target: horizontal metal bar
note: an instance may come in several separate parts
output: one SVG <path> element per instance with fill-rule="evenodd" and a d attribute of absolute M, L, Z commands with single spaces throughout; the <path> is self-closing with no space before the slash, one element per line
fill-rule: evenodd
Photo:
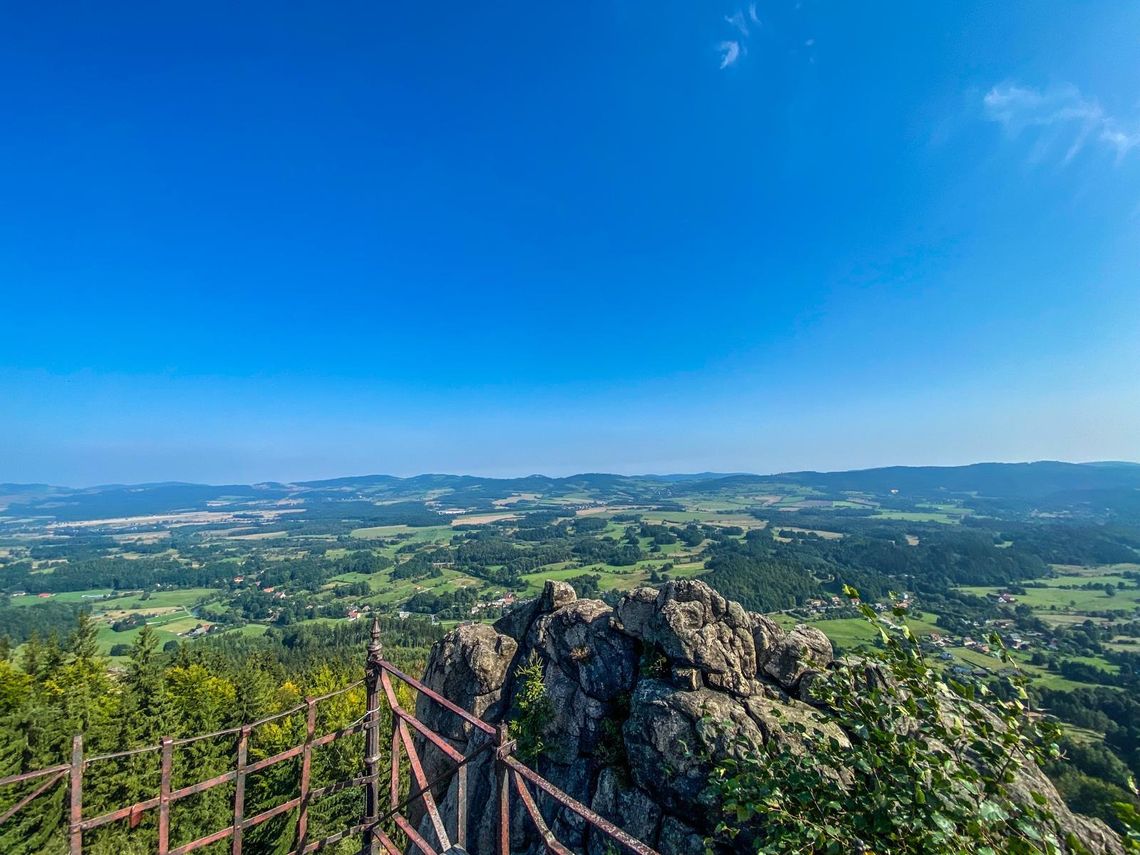
<path fill-rule="evenodd" d="M 159 806 L 159 800 L 157 796 L 83 821 L 79 824 L 79 828 L 84 831 L 90 830 L 108 823 L 126 818 L 133 812 L 141 812 Z"/>
<path fill-rule="evenodd" d="M 195 850 L 231 837 L 233 833 L 233 827 L 229 826 L 204 837 L 189 842 L 178 847 L 169 850 L 169 855 L 184 855 Z"/>
<path fill-rule="evenodd" d="M 392 674 L 464 720 L 486 733 L 492 735 L 496 733 L 495 728 L 470 713 L 427 687 L 422 683 L 401 671 L 385 659 L 378 663 L 384 670 Z"/>
<path fill-rule="evenodd" d="M 330 743 L 340 738 L 358 733 L 363 731 L 364 723 L 362 720 L 335 731 L 330 732 L 315 738 L 312 742 L 313 747 L 319 747 Z"/>
<path fill-rule="evenodd" d="M 279 753 L 247 765 L 246 769 L 247 775 L 261 770 L 293 758 L 298 756 L 304 751 L 304 744 L 294 746 Z"/>
<path fill-rule="evenodd" d="M 256 826 L 277 816 L 299 806 L 301 801 L 300 797 L 296 797 L 281 804 L 260 813 L 252 817 L 243 820 L 242 825 L 243 830 Z"/>
<path fill-rule="evenodd" d="M 5 786 L 24 782 L 45 776 L 60 772 L 67 772 L 70 768 L 70 764 L 61 764 L 51 767 L 10 776 L 4 778 L 0 778 L 0 786 Z"/>
<path fill-rule="evenodd" d="M 154 797 L 111 812 L 106 814 L 88 819 L 81 823 L 82 830 L 89 830 L 125 818 L 134 812 L 141 812 L 158 806 L 159 799 Z M 207 780 L 190 785 L 171 792 L 169 798 L 172 802 L 236 780 L 238 774 L 236 770 L 231 770 Z M 245 772 L 249 774 L 299 755 L 303 749 L 302 745 L 246 766 Z"/>
<path fill-rule="evenodd" d="M 538 787 L 561 804 L 580 816 L 593 826 L 628 849 L 640 855 L 660 855 L 657 852 L 593 811 L 512 757 L 508 756 L 501 758 L 501 762 Z"/>
<path fill-rule="evenodd" d="M 363 785 L 371 779 L 367 776 L 360 776 L 331 784 L 320 788 L 310 790 L 310 798 L 315 799 L 327 796 L 340 791 Z M 362 830 L 363 826 L 357 829 L 357 831 Z"/>
<path fill-rule="evenodd" d="M 364 830 L 368 827 L 368 823 L 358 823 L 358 824 L 317 841 L 308 844 L 299 852 L 304 853 L 315 852 L 334 844 L 346 838 L 357 834 Z"/>
<path fill-rule="evenodd" d="M 204 791 L 219 785 L 236 780 L 237 774 L 236 769 L 221 774 L 210 779 L 203 781 L 172 791 L 169 795 L 169 801 L 175 801 Z"/>
<path fill-rule="evenodd" d="M 87 764 L 114 759 L 119 759 L 140 754 L 152 752 L 159 752 L 162 745 L 156 744 L 137 747 L 120 751 L 91 756 L 85 759 L 85 765 Z"/>

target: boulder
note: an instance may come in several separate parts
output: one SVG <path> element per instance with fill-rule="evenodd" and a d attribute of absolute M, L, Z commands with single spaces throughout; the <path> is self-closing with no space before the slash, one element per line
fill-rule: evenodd
<path fill-rule="evenodd" d="M 541 604 L 540 611 L 545 612 L 552 612 L 576 600 L 577 596 L 573 586 L 564 581 L 547 580 L 544 585 L 544 589 L 541 598 Z"/>
<path fill-rule="evenodd" d="M 576 600 L 550 614 L 540 615 L 533 623 L 526 639 L 526 650 L 537 652 L 545 661 L 557 663 L 561 671 L 591 697 L 607 702 L 619 693 L 631 691 L 637 667 L 636 645 L 628 638 L 610 629 L 612 609 L 603 602 L 594 600 Z"/>
<path fill-rule="evenodd" d="M 434 646 L 422 680 L 428 687 L 481 718 L 497 718 L 503 711 L 494 708 L 500 703 L 509 667 L 518 649 L 518 643 L 509 636 L 498 633 L 487 624 L 464 624 L 449 632 Z M 424 696 L 419 696 L 416 706 L 416 716 L 435 731 L 453 739 L 467 739 L 471 727 Z"/>
<path fill-rule="evenodd" d="M 774 679 L 782 686 L 790 691 L 794 689 L 806 671 L 824 669 L 833 659 L 833 651 L 831 643 L 825 634 L 815 627 L 800 624 L 780 640 L 766 660 L 763 669 L 764 674 Z"/>

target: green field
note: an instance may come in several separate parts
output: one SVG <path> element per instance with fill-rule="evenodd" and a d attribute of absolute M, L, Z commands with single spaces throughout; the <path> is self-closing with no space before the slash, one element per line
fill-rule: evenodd
<path fill-rule="evenodd" d="M 1045 587 L 1026 587 L 1026 593 L 1016 595 L 1016 601 L 1027 605 L 1041 613 L 1042 619 L 1047 619 L 1050 612 L 1082 613 L 1095 611 L 1132 610 L 1140 606 L 1140 587 L 1119 588 L 1122 583 L 1131 586 L 1135 584 L 1118 575 L 1099 574 L 1095 575 L 1068 575 L 1041 580 Z M 1060 587 L 1064 585 L 1083 585 L 1088 583 L 1103 584 L 1110 583 L 1117 587 L 1116 594 L 1109 596 L 1102 587 L 1090 590 Z M 980 596 L 1003 591 L 1003 587 L 963 587 L 964 591 Z"/>
<path fill-rule="evenodd" d="M 1079 568 L 1058 566 L 1053 569 L 1066 571 L 1054 577 L 1033 581 L 1038 587 L 1025 587 L 1025 594 L 1015 594 L 1016 604 L 1029 605 L 1036 617 L 1053 626 L 1080 624 L 1090 620 L 1104 625 L 1107 620 L 1092 613 L 1120 611 L 1135 617 L 1140 609 L 1140 588 L 1133 587 L 1136 583 L 1123 577 L 1123 571 L 1135 569 L 1136 565 L 1107 565 L 1098 567 Z M 1029 654 L 1016 651 L 1013 655 L 1022 670 L 1031 677 L 1034 683 L 1044 687 L 1070 690 L 1088 685 L 1067 679 L 1031 663 Z M 1114 673 L 1119 669 L 1100 657 L 1066 655 L 1064 659 L 1085 664 Z M 966 587 L 961 590 L 980 596 L 1005 590 L 1001 587 Z M 1109 596 L 1101 586 L 1090 590 L 1064 587 L 1087 584 L 1115 586 L 1115 593 Z M 1128 638 L 1106 645 L 1119 650 L 1136 650 Z"/>
<path fill-rule="evenodd" d="M 913 522 L 933 522 L 951 524 L 959 522 L 962 517 L 962 513 L 949 513 L 941 511 L 919 512 L 887 511 L 880 511 L 875 514 L 877 518 Z"/>
<path fill-rule="evenodd" d="M 827 619 L 801 620 L 789 615 L 779 614 L 772 617 L 787 629 L 799 623 L 805 623 L 823 631 L 834 644 L 846 650 L 852 650 L 860 646 L 872 644 L 879 637 L 876 627 L 862 617 Z M 928 613 L 921 619 L 913 619 L 906 621 L 917 637 L 934 632 L 944 632 L 932 622 L 936 617 Z"/>

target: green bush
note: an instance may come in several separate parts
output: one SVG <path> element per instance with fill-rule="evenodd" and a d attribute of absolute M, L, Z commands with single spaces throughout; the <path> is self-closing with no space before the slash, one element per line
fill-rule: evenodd
<path fill-rule="evenodd" d="M 900 609 L 887 621 L 863 604 L 859 611 L 879 630 L 882 646 L 873 659 L 843 662 L 811 686 L 818 722 L 838 724 L 849 739 L 841 739 L 833 727 L 817 727 L 786 720 L 780 727 L 803 746 L 794 748 L 771 739 L 758 751 L 739 740 L 737 756 L 717 763 L 709 787 L 725 813 L 716 833 L 760 853 L 890 853 L 894 855 L 927 855 L 1055 853 L 1061 851 L 1058 828 L 1041 793 L 1031 793 L 1027 804 L 1015 798 L 1012 786 L 1019 766 L 1043 762 L 1058 755 L 1059 726 L 1031 712 L 1022 675 L 1013 670 L 1000 691 L 947 679 L 923 654 Z M 1002 641 L 996 636 L 989 640 L 997 648 Z M 854 601 L 858 592 L 844 589 Z M 1078 852 L 1077 841 L 1065 841 Z M 1012 664 L 1003 647 L 1003 661 Z"/>
<path fill-rule="evenodd" d="M 546 749 L 546 731 L 553 716 L 553 708 L 543 679 L 542 662 L 533 650 L 526 663 L 518 668 L 516 676 L 520 687 L 515 698 L 515 716 L 509 729 L 518 743 L 517 754 L 524 762 L 533 763 Z"/>

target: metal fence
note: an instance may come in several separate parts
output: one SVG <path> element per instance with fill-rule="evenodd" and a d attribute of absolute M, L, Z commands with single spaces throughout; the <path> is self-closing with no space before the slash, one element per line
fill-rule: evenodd
<path fill-rule="evenodd" d="M 0 779 L 0 788 L 35 783 L 36 787 L 0 815 L 0 826 L 65 781 L 69 791 L 68 842 L 70 855 L 83 853 L 84 833 L 114 822 L 126 821 L 133 830 L 148 811 L 157 811 L 157 855 L 182 855 L 228 839 L 233 855 L 241 854 L 244 832 L 285 813 L 298 811 L 292 853 L 312 853 L 357 836 L 362 855 L 403 855 L 406 849 L 430 855 L 465 850 L 468 821 L 468 765 L 488 752 L 493 752 L 498 802 L 480 809 L 497 811 L 496 855 L 510 855 L 512 805 L 519 803 L 548 851 L 568 855 L 572 851 L 557 840 L 550 829 L 531 790 L 580 816 L 584 822 L 623 849 L 642 855 L 657 853 L 558 788 L 512 756 L 515 746 L 505 725 L 494 726 L 478 718 L 398 669 L 383 657 L 379 623 L 374 618 L 366 658 L 364 679 L 285 711 L 239 727 L 181 739 L 164 738 L 156 745 L 86 757 L 82 734 L 74 737 L 70 762 Z M 157 752 L 161 764 L 159 792 L 153 797 L 94 816 L 84 816 L 84 776 L 90 764 Z M 170 844 L 171 806 L 178 801 L 230 783 L 234 785 L 232 822 L 224 828 L 172 848 Z M 466 755 L 400 705 L 392 680 L 396 679 L 490 737 Z M 234 769 L 180 788 L 172 788 L 174 750 L 200 741 L 236 736 Z M 312 787 L 312 757 L 316 748 L 357 733 L 364 733 L 362 775 L 320 787 Z M 300 757 L 299 795 L 246 817 L 247 776 Z M 309 807 L 320 798 L 355 787 L 364 790 L 364 811 L 359 823 L 319 839 L 309 840 Z M 248 758 L 251 734 L 260 726 L 305 712 L 305 741 L 252 763 Z M 318 705 L 363 685 L 366 689 L 366 715 L 347 726 L 317 734 Z M 435 780 L 428 780 L 411 731 L 423 737 L 455 765 Z M 381 724 L 386 717 L 391 722 L 390 764 L 386 772 L 387 806 L 381 809 Z M 432 793 L 433 788 L 456 777 L 455 808 L 446 822 Z M 417 801 L 422 807 L 436 845 L 422 836 L 405 811 Z M 403 781 L 405 755 L 412 780 Z M 391 716 L 381 716 L 384 702 Z"/>

